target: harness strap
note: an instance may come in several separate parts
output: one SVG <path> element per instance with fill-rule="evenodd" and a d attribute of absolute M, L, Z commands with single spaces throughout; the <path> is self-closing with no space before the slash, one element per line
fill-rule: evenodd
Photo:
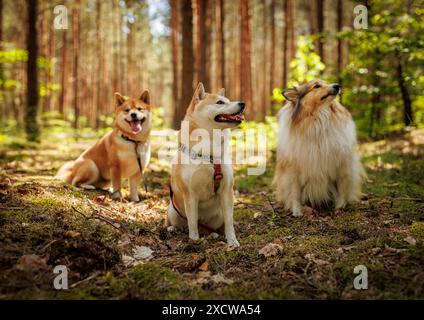
<path fill-rule="evenodd" d="M 140 172 L 142 174 L 143 178 L 144 185 L 146 193 L 147 193 L 147 185 L 145 181 L 144 176 L 143 168 L 141 163 L 141 159 L 137 149 L 139 144 L 144 142 L 133 140 L 121 133 L 120 132 L 120 137 L 126 141 L 133 143 L 134 143 L 135 147 L 135 151 Z"/>
<path fill-rule="evenodd" d="M 171 202 L 174 209 L 176 211 L 180 218 L 187 221 L 187 217 L 183 215 L 182 215 L 175 202 L 173 189 L 172 188 L 171 184 L 169 184 L 170 196 Z M 198 222 L 198 226 L 199 226 L 208 231 L 211 233 L 213 233 L 217 232 L 216 230 L 212 228 L 207 225 L 203 224 L 200 222 Z"/>
<path fill-rule="evenodd" d="M 214 190 L 216 194 L 219 189 L 220 185 L 220 184 L 223 178 L 223 176 L 221 164 L 214 164 Z"/>

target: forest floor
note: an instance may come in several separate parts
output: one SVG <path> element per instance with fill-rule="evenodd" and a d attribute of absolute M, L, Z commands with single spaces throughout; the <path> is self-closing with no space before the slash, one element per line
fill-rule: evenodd
<path fill-rule="evenodd" d="M 406 135 L 361 144 L 361 153 L 368 176 L 362 201 L 337 214 L 331 209 L 321 209 L 318 215 L 295 218 L 277 207 L 270 188 L 274 164 L 270 159 L 265 175 L 247 177 L 245 168 L 236 167 L 235 228 L 241 247 L 229 250 L 223 237 L 216 239 L 208 236 L 197 242 L 189 242 L 187 231 L 168 234 L 163 227 L 168 203 L 168 170 L 154 160 L 148 173 L 148 193 L 139 188 L 143 199 L 139 204 L 111 201 L 107 191 L 81 191 L 51 178 L 65 161 L 76 158 L 94 140 L 83 140 L 71 143 L 50 139 L 38 146 L 29 147 L 25 144 L 11 143 L 0 146 L 0 299 L 50 298 L 57 299 L 385 299 L 424 298 L 424 130 L 416 130 Z M 64 264 L 69 270 L 69 290 L 58 291 L 53 288 L 54 268 Z M 358 291 L 354 289 L 354 267 L 362 264 L 368 268 L 368 290 Z"/>

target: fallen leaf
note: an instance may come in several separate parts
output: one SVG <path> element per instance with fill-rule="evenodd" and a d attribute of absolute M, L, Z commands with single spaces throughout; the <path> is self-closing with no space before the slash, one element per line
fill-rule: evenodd
<path fill-rule="evenodd" d="M 149 247 L 141 246 L 136 246 L 133 250 L 133 257 L 137 260 L 142 260 L 147 261 L 153 258 L 153 249 L 152 251 Z"/>
<path fill-rule="evenodd" d="M 405 241 L 409 244 L 413 246 L 415 246 L 417 242 L 416 239 L 415 240 L 412 236 L 408 236 L 403 240 Z"/>
<path fill-rule="evenodd" d="M 209 265 L 208 261 L 204 261 L 198 268 L 199 270 L 204 271 L 208 271 Z"/>
<path fill-rule="evenodd" d="M 24 271 L 37 270 L 42 269 L 47 267 L 47 259 L 39 256 L 37 255 L 31 254 L 29 255 L 25 255 L 21 256 L 17 262 L 16 267 L 19 270 Z"/>
<path fill-rule="evenodd" d="M 306 254 L 305 257 L 305 259 L 318 265 L 321 266 L 329 264 L 329 262 L 321 259 L 316 258 L 314 254 Z"/>
<path fill-rule="evenodd" d="M 274 243 L 270 243 L 268 244 L 260 250 L 259 249 L 259 254 L 264 256 L 267 257 L 275 256 L 276 255 L 283 251 L 283 249 L 281 245 Z"/>
<path fill-rule="evenodd" d="M 71 238 L 75 238 L 81 235 L 80 234 L 80 233 L 76 231 L 70 230 L 71 231 L 67 231 L 65 234 L 65 236 Z"/>

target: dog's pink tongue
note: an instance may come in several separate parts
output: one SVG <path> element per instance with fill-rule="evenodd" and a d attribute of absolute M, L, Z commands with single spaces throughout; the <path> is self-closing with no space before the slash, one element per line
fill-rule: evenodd
<path fill-rule="evenodd" d="M 134 133 L 139 133 L 141 130 L 141 122 L 139 121 L 132 121 L 131 124 L 131 128 Z"/>

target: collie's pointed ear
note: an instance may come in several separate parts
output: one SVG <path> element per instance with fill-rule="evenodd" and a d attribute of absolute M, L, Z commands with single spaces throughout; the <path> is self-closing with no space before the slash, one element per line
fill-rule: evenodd
<path fill-rule="evenodd" d="M 218 91 L 217 95 L 225 97 L 226 90 L 224 89 L 226 88 L 222 88 Z"/>
<path fill-rule="evenodd" d="M 287 89 L 283 90 L 282 94 L 287 100 L 292 102 L 296 102 L 300 95 L 299 91 L 295 88 L 290 88 L 292 89 Z"/>
<path fill-rule="evenodd" d="M 150 105 L 150 94 L 148 90 L 145 90 L 140 97 L 140 100 L 149 105 Z"/>
<path fill-rule="evenodd" d="M 122 105 L 126 100 L 120 93 L 116 92 L 115 95 L 116 107 L 118 107 Z"/>
<path fill-rule="evenodd" d="M 203 83 L 200 82 L 197 87 L 194 94 L 193 98 L 194 98 L 195 103 L 197 103 L 204 99 L 206 95 L 205 90 Z"/>

